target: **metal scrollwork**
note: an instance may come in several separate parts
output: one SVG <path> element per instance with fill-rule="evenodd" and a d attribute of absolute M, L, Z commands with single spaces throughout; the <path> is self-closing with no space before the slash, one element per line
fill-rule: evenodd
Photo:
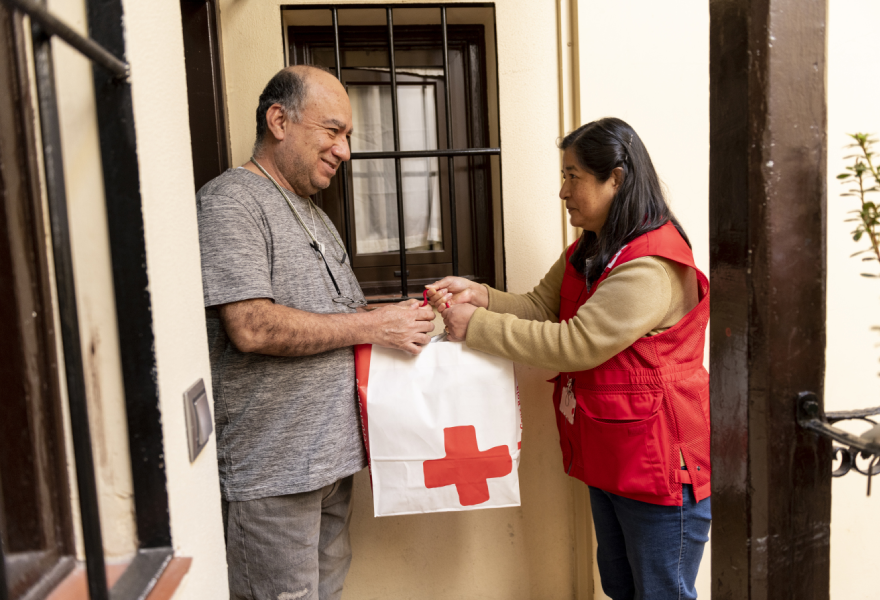
<path fill-rule="evenodd" d="M 854 463 L 854 459 L 852 454 L 849 449 L 843 446 L 834 445 L 833 448 L 833 461 L 840 460 L 840 465 L 835 468 L 832 472 L 832 477 L 840 477 L 847 474 L 853 467 Z"/>
<path fill-rule="evenodd" d="M 837 422 L 851 420 L 861 420 L 871 424 L 877 423 L 869 417 L 880 415 L 880 406 L 862 410 L 823 413 L 817 396 L 811 392 L 801 392 L 798 401 L 798 421 L 801 426 L 840 443 L 833 446 L 833 460 L 836 466 L 832 472 L 832 477 L 841 477 L 853 470 L 867 477 L 867 495 L 871 494 L 871 481 L 873 476 L 880 474 L 880 444 L 833 426 Z"/>
<path fill-rule="evenodd" d="M 836 467 L 832 473 L 832 477 L 840 477 L 847 474 L 850 470 L 854 470 L 862 475 L 869 476 L 880 474 L 880 463 L 877 456 L 872 456 L 865 457 L 863 452 L 856 450 L 854 453 L 851 448 L 835 445 L 833 448 L 835 461 L 840 460 L 840 465 Z M 858 463 L 859 457 L 864 460 L 871 459 L 867 467 L 861 467 Z"/>

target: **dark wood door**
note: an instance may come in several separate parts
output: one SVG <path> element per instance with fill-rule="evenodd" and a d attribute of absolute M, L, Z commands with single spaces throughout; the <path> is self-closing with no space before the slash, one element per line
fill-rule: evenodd
<path fill-rule="evenodd" d="M 822 397 L 825 353 L 825 197 L 826 191 L 825 0 L 710 0 L 710 172 L 711 336 L 712 460 L 713 464 L 712 599 L 828 599 L 831 480 L 831 443 L 797 426 L 798 393 L 809 390 Z"/>
<path fill-rule="evenodd" d="M 218 32 L 216 0 L 180 0 L 188 99 L 194 181 L 196 190 L 228 168 L 230 162 L 227 138 L 220 50 Z"/>

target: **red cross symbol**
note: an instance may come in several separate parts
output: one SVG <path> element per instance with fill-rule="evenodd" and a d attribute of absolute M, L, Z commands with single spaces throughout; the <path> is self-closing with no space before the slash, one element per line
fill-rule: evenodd
<path fill-rule="evenodd" d="M 426 488 L 434 488 L 455 485 L 462 506 L 472 506 L 488 501 L 490 497 L 486 479 L 506 476 L 512 469 L 512 462 L 508 447 L 504 445 L 495 447 L 485 451 L 479 451 L 474 426 L 458 426 L 444 429 L 446 456 L 441 459 L 425 461 L 423 468 Z"/>

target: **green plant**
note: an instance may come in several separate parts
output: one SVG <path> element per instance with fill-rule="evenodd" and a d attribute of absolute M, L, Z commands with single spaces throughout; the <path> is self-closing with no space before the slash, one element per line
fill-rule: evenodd
<path fill-rule="evenodd" d="M 863 237 L 867 237 L 871 247 L 853 253 L 852 257 L 868 253 L 872 256 L 862 257 L 862 261 L 880 261 L 880 215 L 877 204 L 868 198 L 880 191 L 880 171 L 874 164 L 873 146 L 877 141 L 868 134 L 856 133 L 848 135 L 855 141 L 845 147 L 857 149 L 857 153 L 844 157 L 854 161 L 851 166 L 846 167 L 846 172 L 840 174 L 836 177 L 844 183 L 857 184 L 858 188 L 851 188 L 841 195 L 859 198 L 861 205 L 859 210 L 849 211 L 855 216 L 845 221 L 858 223 L 852 233 L 854 241 L 859 242 Z M 880 275 L 873 273 L 860 273 L 865 277 L 880 277 Z"/>

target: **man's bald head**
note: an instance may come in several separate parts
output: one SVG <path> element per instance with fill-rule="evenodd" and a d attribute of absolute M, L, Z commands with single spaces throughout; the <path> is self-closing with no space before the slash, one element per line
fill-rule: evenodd
<path fill-rule="evenodd" d="M 253 151 L 255 156 L 259 154 L 268 130 L 266 118 L 268 109 L 275 104 L 282 106 L 288 119 L 296 124 L 302 120 L 302 112 L 309 98 L 310 84 L 317 80 L 327 80 L 321 83 L 341 85 L 329 71 L 324 67 L 312 65 L 295 65 L 281 70 L 268 82 L 260 96 L 256 116 L 256 139 Z"/>

